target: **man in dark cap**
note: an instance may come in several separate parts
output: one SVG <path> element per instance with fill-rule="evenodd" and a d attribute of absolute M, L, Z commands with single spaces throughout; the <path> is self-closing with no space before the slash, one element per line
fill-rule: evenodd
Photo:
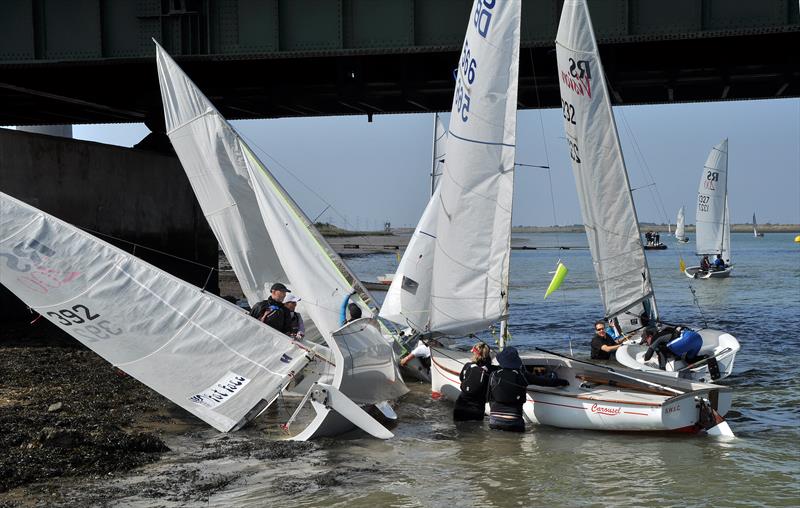
<path fill-rule="evenodd" d="M 282 333 L 288 334 L 291 330 L 291 312 L 283 305 L 283 301 L 287 293 L 291 292 L 283 283 L 274 283 L 270 288 L 270 296 L 265 300 L 261 301 L 254 305 L 250 313 L 251 316 L 261 321 Z"/>

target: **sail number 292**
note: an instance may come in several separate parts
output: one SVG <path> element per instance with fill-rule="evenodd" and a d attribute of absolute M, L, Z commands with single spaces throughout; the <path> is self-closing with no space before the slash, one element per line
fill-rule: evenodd
<path fill-rule="evenodd" d="M 110 338 L 112 336 L 122 334 L 122 329 L 115 327 L 107 320 L 99 320 L 101 314 L 93 313 L 86 305 L 78 304 L 69 309 L 61 309 L 57 311 L 50 311 L 45 314 L 58 321 L 58 323 L 65 327 L 70 327 L 75 326 L 71 332 L 91 342 Z"/>

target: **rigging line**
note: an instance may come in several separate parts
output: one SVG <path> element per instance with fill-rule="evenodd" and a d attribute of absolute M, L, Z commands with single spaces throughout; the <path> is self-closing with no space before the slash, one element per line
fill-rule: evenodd
<path fill-rule="evenodd" d="M 133 247 L 134 251 L 131 255 L 135 255 L 135 250 L 137 247 L 185 262 L 196 265 L 200 267 L 221 272 L 217 267 L 210 266 L 196 261 L 153 248 L 118 237 L 98 231 L 92 229 L 84 226 L 75 226 L 80 229 L 95 235 L 106 237 L 129 245 Z M 222 270 L 226 272 L 230 270 Z"/>
<path fill-rule="evenodd" d="M 345 225 L 349 227 L 352 226 L 345 216 L 335 207 L 312 188 L 308 185 L 299 177 L 277 159 L 269 154 L 266 150 L 248 136 L 241 132 L 237 131 L 239 135 L 258 150 L 265 156 L 274 162 L 279 167 L 285 171 L 286 173 L 297 181 L 306 189 L 310 192 L 335 213 L 343 220 Z"/>
<path fill-rule="evenodd" d="M 634 146 L 634 153 L 637 157 L 650 180 L 653 185 L 656 185 L 656 181 L 648 165 L 645 157 L 631 128 L 623 109 L 619 109 L 619 115 L 622 120 L 626 130 L 632 141 Z M 657 192 L 654 194 L 657 199 L 661 214 L 667 223 L 669 223 L 669 215 L 667 212 L 660 194 Z"/>
<path fill-rule="evenodd" d="M 516 163 L 515 161 L 515 166 L 526 167 L 536 168 L 545 169 L 550 169 L 550 167 L 545 165 L 535 165 L 520 163 Z"/>
<path fill-rule="evenodd" d="M 533 75 L 534 89 L 536 97 L 537 109 L 542 136 L 543 148 L 545 156 L 546 165 L 548 169 L 548 178 L 554 224 L 558 226 L 558 222 L 556 214 L 554 197 L 552 185 L 552 179 L 549 170 L 552 166 L 549 156 L 542 113 L 541 100 L 538 85 L 538 80 L 533 56 L 534 48 L 530 46 L 528 53 Z M 528 17 L 525 18 L 526 31 L 529 35 L 531 33 L 528 22 Z M 560 237 L 560 233 L 556 231 L 558 244 L 561 245 Z"/>

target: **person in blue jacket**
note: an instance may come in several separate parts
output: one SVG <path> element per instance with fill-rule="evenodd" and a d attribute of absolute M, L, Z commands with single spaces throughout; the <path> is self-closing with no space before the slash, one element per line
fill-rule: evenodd
<path fill-rule="evenodd" d="M 663 370 L 666 366 L 667 359 L 671 356 L 682 360 L 688 364 L 697 360 L 698 355 L 703 343 L 702 337 L 695 331 L 685 328 L 679 331 L 679 335 L 675 338 L 671 335 L 663 335 L 654 340 L 656 332 L 655 328 L 647 328 L 642 335 L 643 341 L 649 345 L 648 349 L 644 357 L 645 362 L 651 359 L 654 353 L 658 355 L 659 368 Z"/>

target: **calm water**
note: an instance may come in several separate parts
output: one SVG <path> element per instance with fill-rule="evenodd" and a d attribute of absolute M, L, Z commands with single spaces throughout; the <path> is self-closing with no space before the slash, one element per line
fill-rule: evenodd
<path fill-rule="evenodd" d="M 362 438 L 317 442 L 314 450 L 299 459 L 268 461 L 220 459 L 206 465 L 215 472 L 247 471 L 246 480 L 238 480 L 208 501 L 210 506 L 336 506 L 359 507 L 396 506 L 656 506 L 777 506 L 800 505 L 800 421 L 797 353 L 800 348 L 800 245 L 791 242 L 795 234 L 768 234 L 761 240 L 746 234 L 734 234 L 731 244 L 735 266 L 732 278 L 693 282 L 678 271 L 680 253 L 688 264 L 694 261 L 691 243 L 681 251 L 668 239 L 669 250 L 647 252 L 660 311 L 664 321 L 719 327 L 736 335 L 742 344 L 734 376 L 725 381 L 735 388 L 734 409 L 727 417 L 737 439 L 723 442 L 704 437 L 619 434 L 532 427 L 523 435 L 494 432 L 484 424 L 453 425 L 451 403 L 431 401 L 428 387 L 417 383 L 398 407 L 400 422 L 391 441 Z M 588 250 L 514 251 L 512 258 L 511 329 L 514 344 L 521 349 L 545 347 L 587 356 L 593 321 L 603 315 Z M 347 259 L 356 272 L 367 281 L 396 268 L 394 254 Z M 583 234 L 514 235 L 516 245 L 586 245 Z M 570 270 L 561 289 L 544 302 L 543 295 L 559 257 Z M 334 470 L 335 482 L 318 481 Z M 180 456 L 183 443 L 170 443 Z M 235 439 L 247 439 L 247 430 Z M 696 291 L 696 306 L 690 287 Z"/>

